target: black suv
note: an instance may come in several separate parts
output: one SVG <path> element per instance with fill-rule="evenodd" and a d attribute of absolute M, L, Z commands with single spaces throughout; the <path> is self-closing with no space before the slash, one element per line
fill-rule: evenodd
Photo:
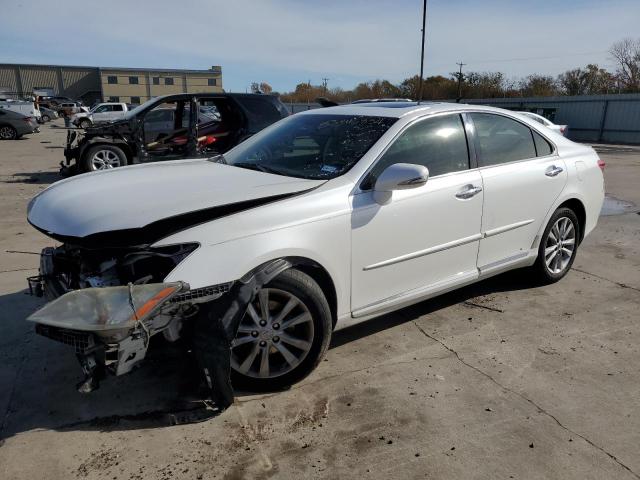
<path fill-rule="evenodd" d="M 127 113 L 124 118 L 110 123 L 89 127 L 82 133 L 78 130 L 70 130 L 67 135 L 67 144 L 64 152 L 66 163 L 61 162 L 61 170 L 63 174 L 79 173 L 118 167 L 131 164 L 209 156 L 225 152 L 245 139 L 288 115 L 285 105 L 276 96 L 259 94 L 202 93 L 168 95 L 154 98 Z"/>

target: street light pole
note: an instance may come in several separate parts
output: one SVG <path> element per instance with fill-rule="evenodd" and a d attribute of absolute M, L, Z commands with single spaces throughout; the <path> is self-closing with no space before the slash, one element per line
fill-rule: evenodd
<path fill-rule="evenodd" d="M 426 16 L 427 4 L 427 0 L 423 0 L 423 10 L 422 25 L 421 56 L 420 68 L 419 87 L 419 93 L 417 102 L 419 105 L 422 99 L 423 85 L 423 80 L 424 58 L 425 36 Z"/>

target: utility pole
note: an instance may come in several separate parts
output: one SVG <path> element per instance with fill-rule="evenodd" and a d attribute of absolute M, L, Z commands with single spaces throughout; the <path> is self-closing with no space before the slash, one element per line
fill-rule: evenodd
<path fill-rule="evenodd" d="M 419 79 L 419 92 L 417 102 L 419 105 L 422 99 L 423 85 L 423 80 L 424 58 L 425 36 L 426 16 L 427 4 L 427 0 L 423 0 L 423 10 L 422 27 L 421 34 L 422 32 L 421 49 L 420 76 Z"/>
<path fill-rule="evenodd" d="M 323 77 L 322 80 L 322 84 L 325 95 L 326 94 L 328 89 L 328 81 L 331 79 Z"/>
<path fill-rule="evenodd" d="M 462 97 L 462 82 L 463 80 L 462 67 L 467 64 L 460 62 L 459 63 L 455 63 L 459 66 L 459 72 L 457 76 L 458 78 L 458 86 L 457 103 L 459 103 Z"/>

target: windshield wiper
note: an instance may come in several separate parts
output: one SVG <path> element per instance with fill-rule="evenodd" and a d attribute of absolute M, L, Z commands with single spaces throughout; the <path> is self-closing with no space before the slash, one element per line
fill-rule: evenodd
<path fill-rule="evenodd" d="M 233 166 L 269 173 L 280 175 L 286 175 L 279 170 L 265 165 L 247 162 L 237 162 L 239 163 L 230 164 Z"/>
<path fill-rule="evenodd" d="M 222 154 L 218 154 L 208 158 L 208 160 L 213 162 L 216 163 L 227 164 L 227 162 L 225 158 Z"/>

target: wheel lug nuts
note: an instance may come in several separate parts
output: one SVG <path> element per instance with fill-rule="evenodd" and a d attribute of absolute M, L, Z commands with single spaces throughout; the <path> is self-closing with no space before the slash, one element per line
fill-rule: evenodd
<path fill-rule="evenodd" d="M 276 329 L 276 330 L 280 328 L 280 325 L 278 323 L 274 323 L 272 327 L 274 328 L 272 329 Z"/>
<path fill-rule="evenodd" d="M 256 331 L 252 331 L 251 334 L 252 337 L 256 337 L 260 334 Z"/>
<path fill-rule="evenodd" d="M 266 345 L 266 341 L 262 340 L 264 341 L 260 341 L 259 344 L 261 347 L 265 347 Z"/>
<path fill-rule="evenodd" d="M 276 343 L 280 341 L 278 340 L 280 340 L 278 336 L 274 336 L 273 338 L 273 342 Z"/>
<path fill-rule="evenodd" d="M 264 320 L 260 320 L 259 325 L 264 327 L 265 325 L 266 327 L 267 322 Z"/>

